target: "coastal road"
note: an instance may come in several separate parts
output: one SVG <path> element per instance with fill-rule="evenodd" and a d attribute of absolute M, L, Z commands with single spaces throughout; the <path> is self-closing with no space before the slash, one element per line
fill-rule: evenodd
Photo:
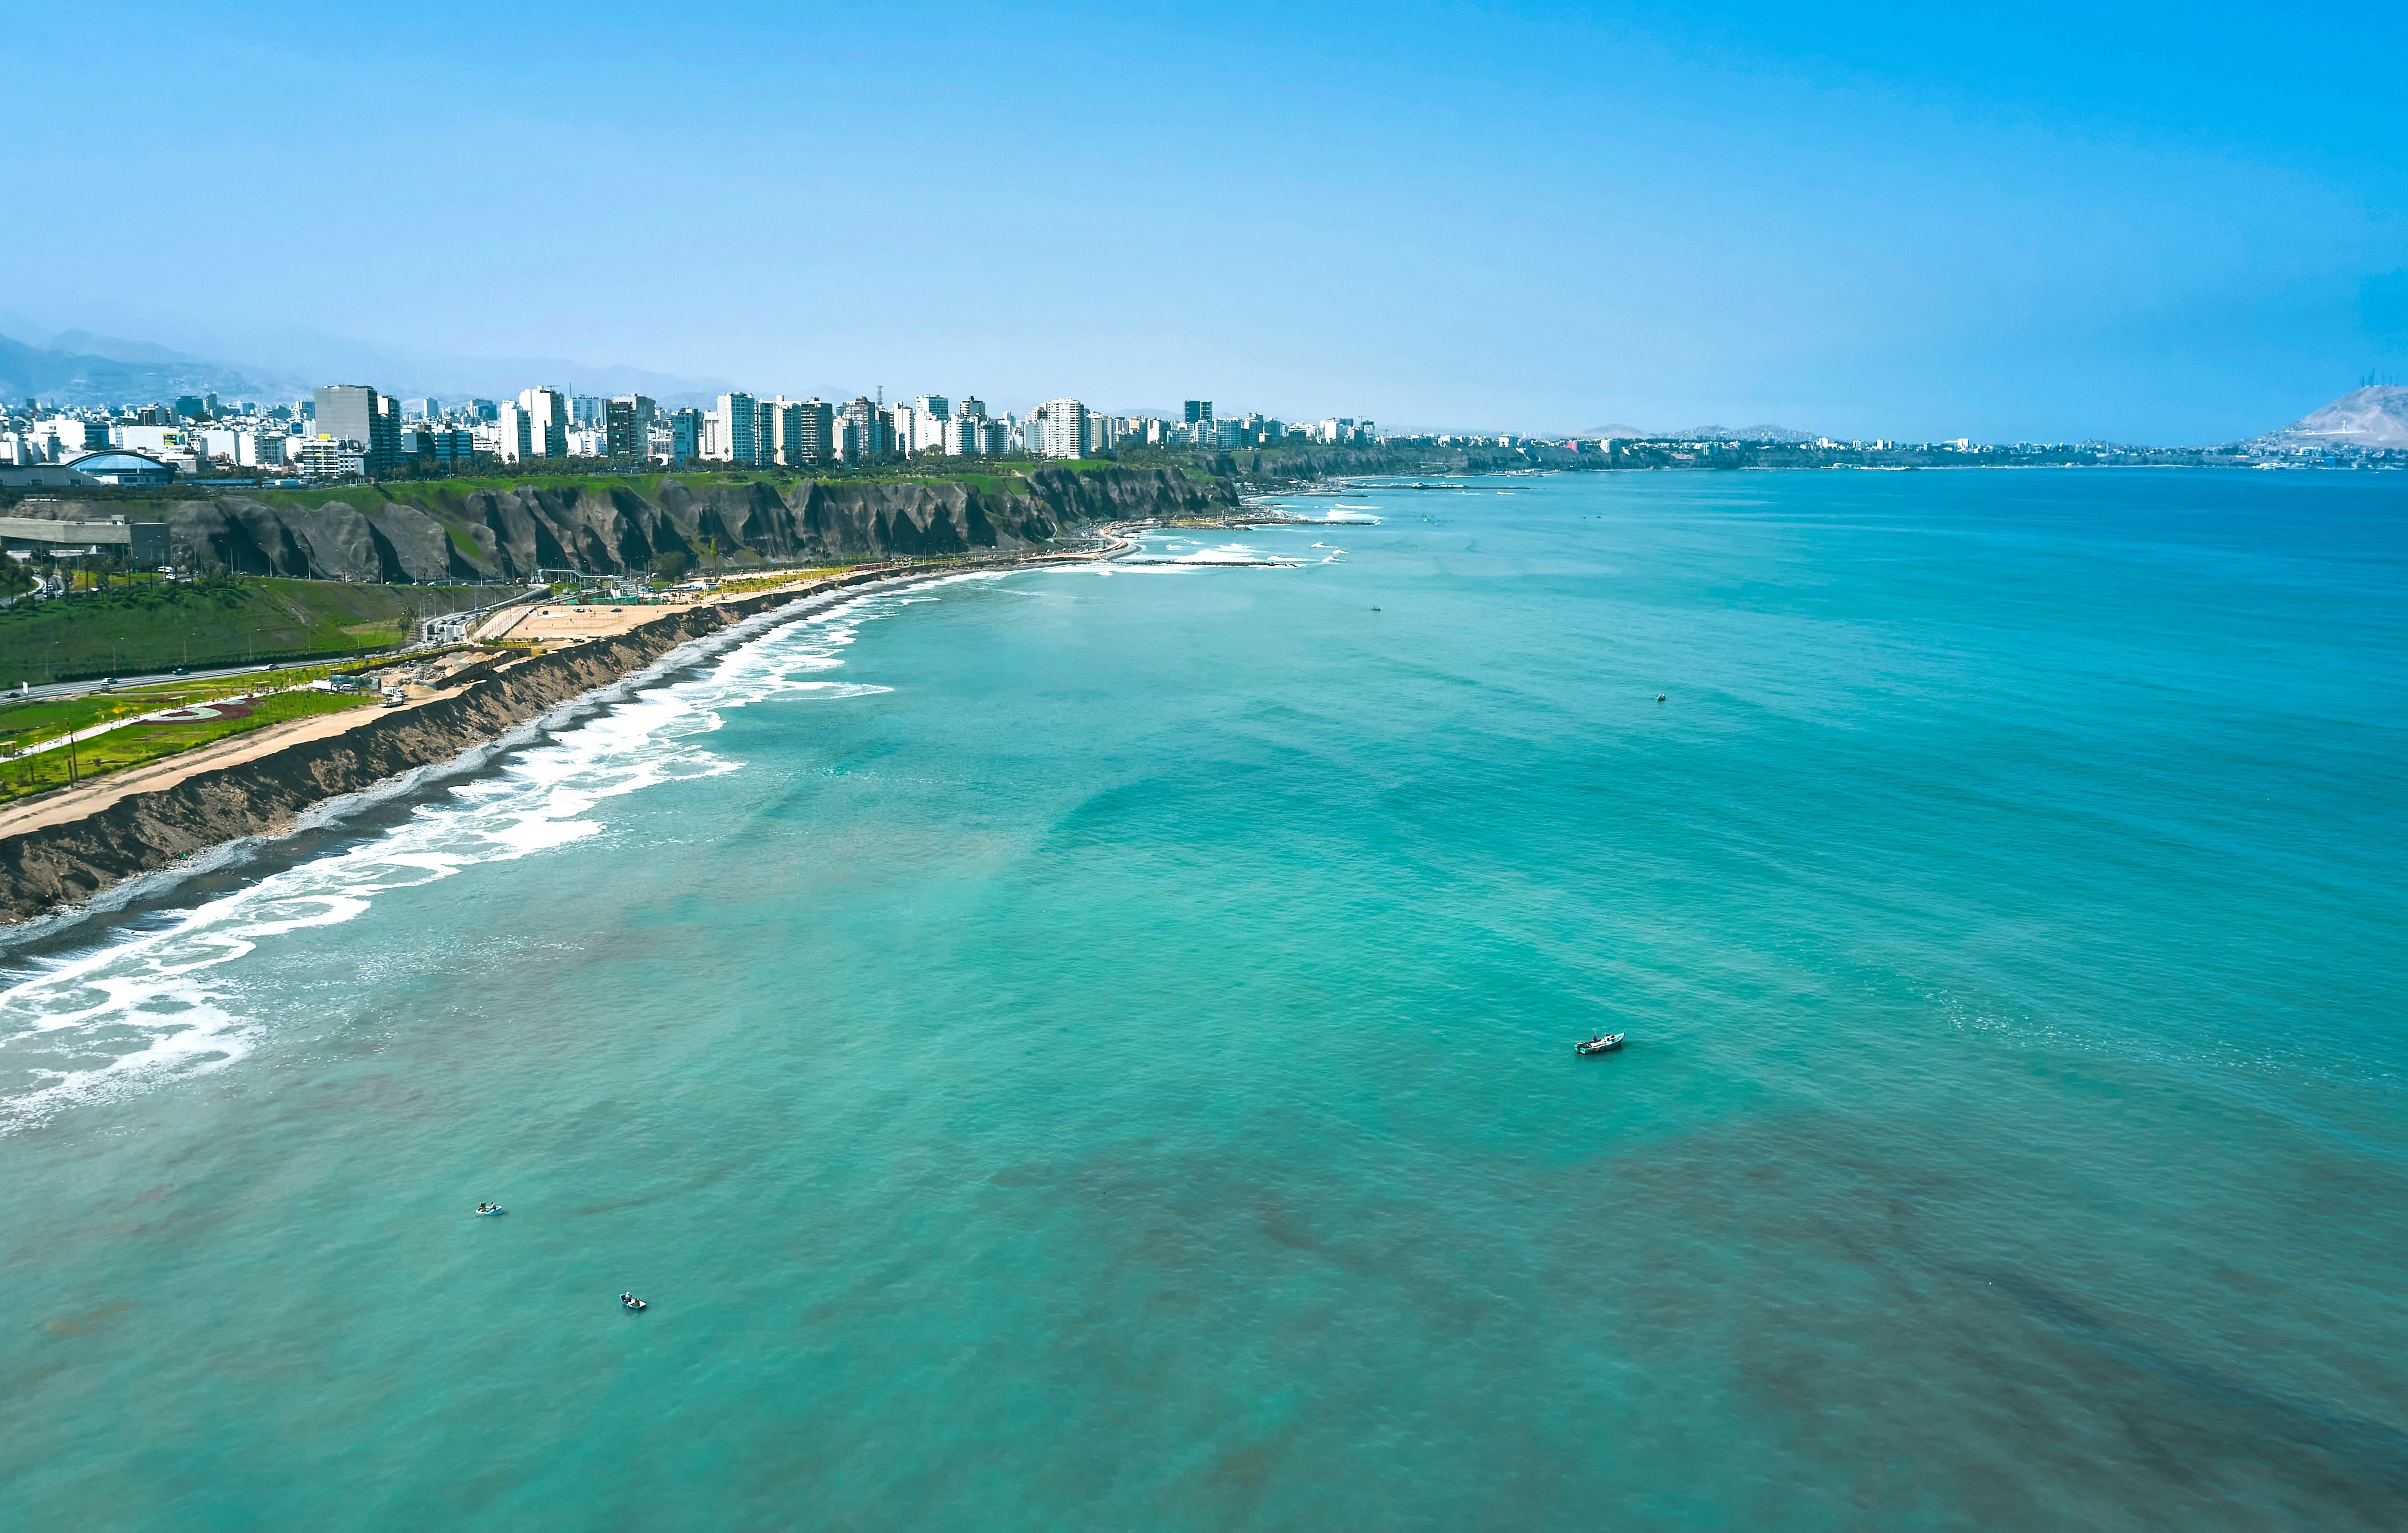
<path fill-rule="evenodd" d="M 226 667 L 192 668 L 181 678 L 170 672 L 117 677 L 111 691 L 174 681 L 215 679 L 318 666 L 353 663 L 364 666 L 391 664 L 430 645 L 423 643 L 397 650 L 366 654 L 333 655 L 316 659 L 289 660 L 275 666 L 261 664 Z M 0 702 L 87 695 L 103 690 L 97 679 L 71 682 L 7 689 L 0 694 Z"/>
<path fill-rule="evenodd" d="M 267 671 L 269 667 L 264 664 L 230 667 L 192 669 L 183 677 L 177 677 L 172 672 L 115 678 L 116 689 L 183 680 L 208 679 Z M 0 694 L 0 701 L 77 695 L 101 691 L 100 682 L 94 679 L 78 681 L 11 689 Z M 284 669 L 300 663 L 289 661 Z"/>

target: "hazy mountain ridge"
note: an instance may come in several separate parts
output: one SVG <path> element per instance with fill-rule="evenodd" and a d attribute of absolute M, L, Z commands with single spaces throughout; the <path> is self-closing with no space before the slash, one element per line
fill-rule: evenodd
<path fill-rule="evenodd" d="M 596 396 L 640 393 L 667 405 L 702 403 L 735 387 L 722 380 L 671 375 L 623 365 L 594 365 L 563 358 L 469 358 L 408 351 L 296 330 L 276 344 L 282 357 L 275 365 L 218 361 L 150 342 L 71 330 L 51 332 L 16 314 L 0 314 L 0 395 L 79 407 L 165 401 L 182 394 L 218 394 L 222 399 L 283 400 L 304 396 L 316 385 L 364 381 L 394 397 L 507 398 L 538 384 Z"/>
<path fill-rule="evenodd" d="M 14 399 L 39 398 L 48 403 L 70 407 L 168 401 L 180 394 L 215 393 L 225 398 L 273 398 L 295 396 L 300 385 L 290 380 L 201 361 L 125 361 L 102 355 L 36 348 L 0 335 L 0 395 Z"/>
<path fill-rule="evenodd" d="M 1650 430 L 1626 424 L 1611 424 L 1582 430 L 1572 435 L 1582 438 L 1629 438 L 1648 440 L 1727 440 L 1807 442 L 1816 439 L 1813 434 L 1772 424 L 1761 424 L 1740 428 L 1709 425 L 1672 431 Z"/>

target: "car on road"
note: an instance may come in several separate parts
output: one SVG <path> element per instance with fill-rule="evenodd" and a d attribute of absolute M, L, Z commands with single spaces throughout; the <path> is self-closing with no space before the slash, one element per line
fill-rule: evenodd
<path fill-rule="evenodd" d="M 175 668 L 170 674 L 176 677 L 184 677 L 190 674 L 188 668 L 180 666 Z"/>

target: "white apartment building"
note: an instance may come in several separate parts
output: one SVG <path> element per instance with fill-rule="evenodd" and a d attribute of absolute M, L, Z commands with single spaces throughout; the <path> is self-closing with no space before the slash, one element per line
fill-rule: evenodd
<path fill-rule="evenodd" d="M 953 413 L 948 397 L 924 394 L 910 406 L 896 405 L 892 410 L 896 451 L 907 456 L 918 452 L 949 451 L 947 431 Z"/>
<path fill-rule="evenodd" d="M 706 417 L 705 441 L 700 445 L 699 455 L 708 460 L 728 462 L 746 466 L 758 466 L 762 461 L 759 427 L 759 401 L 748 393 L 732 393 L 719 395 L 716 408 Z"/>
<path fill-rule="evenodd" d="M 112 435 L 115 438 L 109 445 L 151 456 L 165 456 L 195 451 L 197 432 L 188 427 L 127 424 L 113 428 Z"/>
<path fill-rule="evenodd" d="M 1082 402 L 1067 398 L 1046 402 L 1035 411 L 1031 447 L 1040 457 L 1071 459 L 1086 457 L 1089 445 L 1089 416 Z"/>
<path fill-rule="evenodd" d="M 238 427 L 212 427 L 194 434 L 201 449 L 208 459 L 243 466 L 282 466 L 286 460 L 286 436 L 282 433 Z"/>
<path fill-rule="evenodd" d="M 283 433 L 242 427 L 211 427 L 195 434 L 209 459 L 245 466 L 282 466 L 286 459 L 286 437 Z"/>
<path fill-rule="evenodd" d="M 523 455 L 552 458 L 568 455 L 567 434 L 571 423 L 568 396 L 555 388 L 537 387 L 521 392 L 516 404 L 525 419 Z"/>
<path fill-rule="evenodd" d="M 491 451 L 504 462 L 514 462 L 537 455 L 534 445 L 536 440 L 530 413 L 514 401 L 498 406 L 496 421 L 492 428 L 494 444 Z M 480 438 L 479 451 L 485 451 L 484 442 Z"/>

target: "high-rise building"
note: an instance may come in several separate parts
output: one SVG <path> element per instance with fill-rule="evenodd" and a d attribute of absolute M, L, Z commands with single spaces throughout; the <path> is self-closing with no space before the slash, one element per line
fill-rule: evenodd
<path fill-rule="evenodd" d="M 703 433 L 704 413 L 696 409 L 685 408 L 671 412 L 667 418 L 670 434 L 668 456 L 673 465 L 680 465 L 695 460 L 700 456 Z"/>
<path fill-rule="evenodd" d="M 1184 404 L 1184 423 L 1191 427 L 1202 426 L 1208 429 L 1214 419 L 1214 404 L 1209 400 L 1186 400 Z"/>
<path fill-rule="evenodd" d="M 372 479 L 386 477 L 396 464 L 399 445 L 399 403 L 366 385 L 328 385 L 313 391 L 314 436 L 322 440 L 355 444 L 362 453 L 362 473 Z"/>
<path fill-rule="evenodd" d="M 1036 413 L 1036 423 L 1040 429 L 1038 440 L 1032 444 L 1039 454 L 1050 458 L 1072 459 L 1085 457 L 1089 446 L 1088 417 L 1085 406 L 1074 399 L 1059 399 L 1040 405 Z"/>
<path fill-rule="evenodd" d="M 613 459 L 628 458 L 640 459 L 648 456 L 651 426 L 656 410 L 654 400 L 639 394 L 612 397 L 607 404 L 604 425 L 608 455 Z"/>
<path fill-rule="evenodd" d="M 529 412 L 513 401 L 498 406 L 493 435 L 494 455 L 506 462 L 515 462 L 535 455 L 535 438 Z"/>
<path fill-rule="evenodd" d="M 800 414 L 792 448 L 781 448 L 784 462 L 791 466 L 819 466 L 833 463 L 838 451 L 833 406 L 814 396 L 796 407 Z"/>
<path fill-rule="evenodd" d="M 429 421 L 439 419 L 441 413 L 438 401 L 431 397 L 422 397 L 404 401 L 403 415 L 405 419 Z"/>
<path fill-rule="evenodd" d="M 379 394 L 374 388 L 363 385 L 329 385 L 313 390 L 315 436 L 340 442 L 349 441 L 366 446 L 372 434 L 372 420 L 378 409 Z"/>
<path fill-rule="evenodd" d="M 548 387 L 537 387 L 521 392 L 517 404 L 528 419 L 528 451 L 530 455 L 547 458 L 568 456 L 567 432 L 570 424 L 568 396 L 560 390 Z"/>
<path fill-rule="evenodd" d="M 790 467 L 801 467 L 825 463 L 830 459 L 829 435 L 830 407 L 816 399 L 795 401 L 780 397 L 763 403 L 764 461 Z"/>
<path fill-rule="evenodd" d="M 946 426 L 953 412 L 946 396 L 927 394 L 919 396 L 911 406 L 897 405 L 892 411 L 894 429 L 894 451 L 907 456 L 920 452 L 945 451 Z"/>
<path fill-rule="evenodd" d="M 859 396 L 843 407 L 845 454 L 849 462 L 871 462 L 886 456 L 892 450 L 892 424 L 887 413 L 867 396 Z"/>
<path fill-rule="evenodd" d="M 717 408 L 711 414 L 710 440 L 704 449 L 704 456 L 750 467 L 759 463 L 758 417 L 757 399 L 749 394 L 732 393 L 719 395 Z"/>

